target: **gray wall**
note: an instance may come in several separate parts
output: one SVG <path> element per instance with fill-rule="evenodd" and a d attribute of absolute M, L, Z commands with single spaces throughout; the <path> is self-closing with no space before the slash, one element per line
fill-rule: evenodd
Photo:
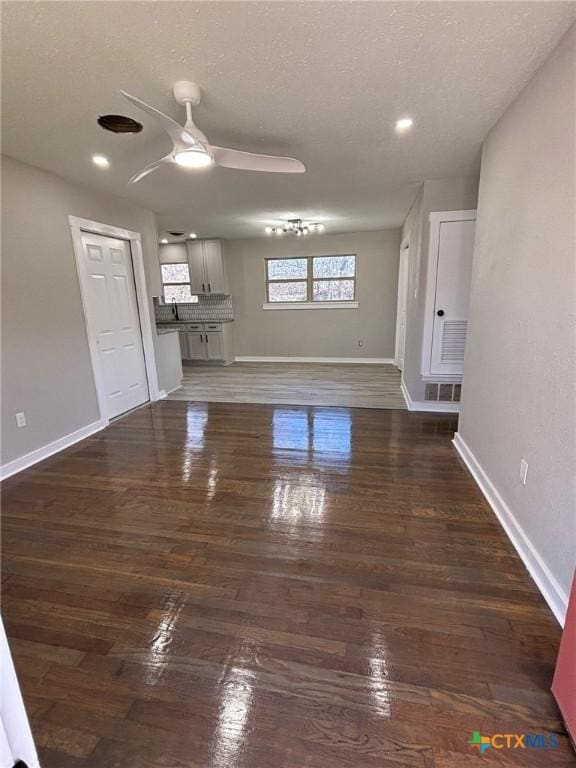
<path fill-rule="evenodd" d="M 394 357 L 397 281 L 400 236 L 399 229 L 336 235 L 314 235 L 300 239 L 288 236 L 278 239 L 268 237 L 228 241 L 226 252 L 228 277 L 234 305 L 236 349 L 236 356 L 371 357 Z M 358 309 L 262 310 L 266 298 L 264 258 L 305 255 L 331 255 L 344 253 L 357 253 L 357 289 Z M 358 347 L 358 340 L 363 340 L 363 347 Z"/>
<path fill-rule="evenodd" d="M 576 561 L 575 340 L 576 275 L 575 270 L 575 162 L 576 28 L 572 29 L 564 41 L 488 135 L 483 153 L 462 406 L 459 432 L 561 588 L 568 592 Z M 519 483 L 519 464 L 522 456 L 530 463 L 526 487 Z"/>
<path fill-rule="evenodd" d="M 467 210 L 476 208 L 478 196 L 478 177 L 464 177 L 458 178 L 426 180 L 421 188 L 402 228 L 402 242 L 406 237 L 410 237 L 410 262 L 405 356 L 403 379 L 412 399 L 416 401 L 424 401 L 424 383 L 421 377 L 421 368 L 426 289 L 429 236 L 429 212 L 436 211 Z"/>
<path fill-rule="evenodd" d="M 68 218 L 73 215 L 141 232 L 149 292 L 154 295 L 160 292 L 155 214 L 131 205 L 121 199 L 69 183 L 54 175 L 6 157 L 2 157 L 2 442 L 2 464 L 11 461 L 94 422 L 99 416 Z M 26 412 L 28 427 L 21 429 L 16 428 L 15 412 Z"/>
<path fill-rule="evenodd" d="M 181 242 L 171 243 L 159 245 L 159 259 L 160 263 L 188 263 L 188 251 L 185 243 Z"/>

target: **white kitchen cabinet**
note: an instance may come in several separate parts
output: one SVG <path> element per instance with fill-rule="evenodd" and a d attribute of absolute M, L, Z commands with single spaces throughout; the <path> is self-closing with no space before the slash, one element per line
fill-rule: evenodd
<path fill-rule="evenodd" d="M 204 333 L 188 332 L 184 334 L 186 337 L 186 346 L 187 354 L 185 359 L 194 360 L 200 360 L 205 359 L 204 338 Z"/>
<path fill-rule="evenodd" d="M 476 217 L 476 210 L 468 211 L 436 212 L 430 214 L 430 232 L 422 364 L 422 373 L 425 378 L 462 377 L 467 329 L 468 309 Z"/>
<path fill-rule="evenodd" d="M 205 361 L 222 362 L 228 364 L 234 360 L 233 328 L 231 323 L 205 323 L 201 324 L 194 324 L 180 329 L 180 345 L 183 360 L 192 361 Z"/>
<path fill-rule="evenodd" d="M 206 293 L 206 284 L 204 270 L 204 250 L 203 241 L 199 240 L 195 240 L 187 242 L 189 270 L 190 268 L 191 292 L 194 294 Z"/>
<path fill-rule="evenodd" d="M 206 344 L 206 359 L 211 360 L 224 360 L 224 355 L 223 332 L 209 332 L 205 334 Z"/>
<path fill-rule="evenodd" d="M 226 281 L 224 261 L 224 251 L 222 241 L 217 239 L 209 240 L 192 240 L 187 243 L 192 293 L 205 294 L 226 294 Z"/>

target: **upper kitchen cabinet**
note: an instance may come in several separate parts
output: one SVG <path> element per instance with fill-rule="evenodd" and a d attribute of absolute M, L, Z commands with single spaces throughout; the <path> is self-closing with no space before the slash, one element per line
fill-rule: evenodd
<path fill-rule="evenodd" d="M 192 240 L 187 243 L 191 280 L 191 287 L 192 293 L 205 294 L 226 294 L 226 284 L 224 264 L 224 251 L 223 242 L 217 238 L 209 240 Z"/>

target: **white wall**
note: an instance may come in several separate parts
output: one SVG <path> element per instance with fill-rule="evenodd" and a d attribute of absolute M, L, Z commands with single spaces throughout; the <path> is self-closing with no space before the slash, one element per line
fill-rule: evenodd
<path fill-rule="evenodd" d="M 141 233 L 149 294 L 158 295 L 160 290 L 155 214 L 131 205 L 122 199 L 72 184 L 54 175 L 2 156 L 2 325 L 1 329 L 2 407 L 2 465 L 97 421 L 99 416 L 68 217 L 72 215 L 105 223 Z M 26 412 L 28 426 L 22 429 L 16 427 L 15 412 Z"/>
<path fill-rule="evenodd" d="M 541 587 L 549 590 L 549 599 L 563 601 L 568 593 L 576 561 L 576 425 L 575 414 L 576 386 L 575 336 L 576 280 L 575 222 L 576 204 L 575 156 L 576 30 L 574 26 L 554 53 L 488 135 L 483 152 L 462 405 L 459 434 L 520 527 L 519 539 L 527 552 L 533 547 L 533 567 L 540 571 Z M 522 456 L 530 463 L 526 487 L 519 483 L 519 466 Z"/>
<path fill-rule="evenodd" d="M 410 240 L 410 252 L 409 289 L 407 311 L 406 348 L 403 375 L 403 379 L 412 400 L 423 402 L 425 385 L 421 377 L 423 332 L 425 315 L 425 305 L 429 235 L 429 214 L 433 211 L 467 210 L 476 208 L 478 195 L 478 177 L 473 177 L 426 180 L 423 184 L 404 223 L 402 230 L 402 242 L 408 236 Z"/>
<path fill-rule="evenodd" d="M 352 358 L 393 358 L 400 235 L 399 229 L 336 235 L 314 235 L 300 239 L 288 236 L 278 239 L 268 237 L 228 241 L 226 251 L 228 277 L 234 305 L 236 356 L 325 357 Z M 338 309 L 262 310 L 266 300 L 265 277 L 265 258 L 305 255 L 329 255 L 352 253 L 357 254 L 357 289 L 358 309 Z M 363 347 L 358 346 L 358 340 L 363 340 Z"/>

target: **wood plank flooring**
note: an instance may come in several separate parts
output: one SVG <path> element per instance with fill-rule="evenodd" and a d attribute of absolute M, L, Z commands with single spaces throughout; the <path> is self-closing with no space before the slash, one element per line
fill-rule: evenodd
<path fill-rule="evenodd" d="M 484 766 L 574 766 L 576 762 L 549 690 L 559 638 L 559 628 L 450 444 L 456 417 L 388 410 L 164 402 L 139 410 L 65 452 L 5 482 L 3 489 L 3 614 L 44 768 L 449 768 Z M 489 750 L 484 756 L 467 743 L 473 733 L 543 733 L 558 738 L 556 749 Z"/>
<path fill-rule="evenodd" d="M 370 364 L 250 363 L 237 362 L 227 366 L 188 364 L 184 366 L 183 387 L 168 395 L 170 400 L 189 401 L 316 405 L 351 407 L 405 409 L 406 405 L 400 389 L 400 371 L 391 364 Z"/>

